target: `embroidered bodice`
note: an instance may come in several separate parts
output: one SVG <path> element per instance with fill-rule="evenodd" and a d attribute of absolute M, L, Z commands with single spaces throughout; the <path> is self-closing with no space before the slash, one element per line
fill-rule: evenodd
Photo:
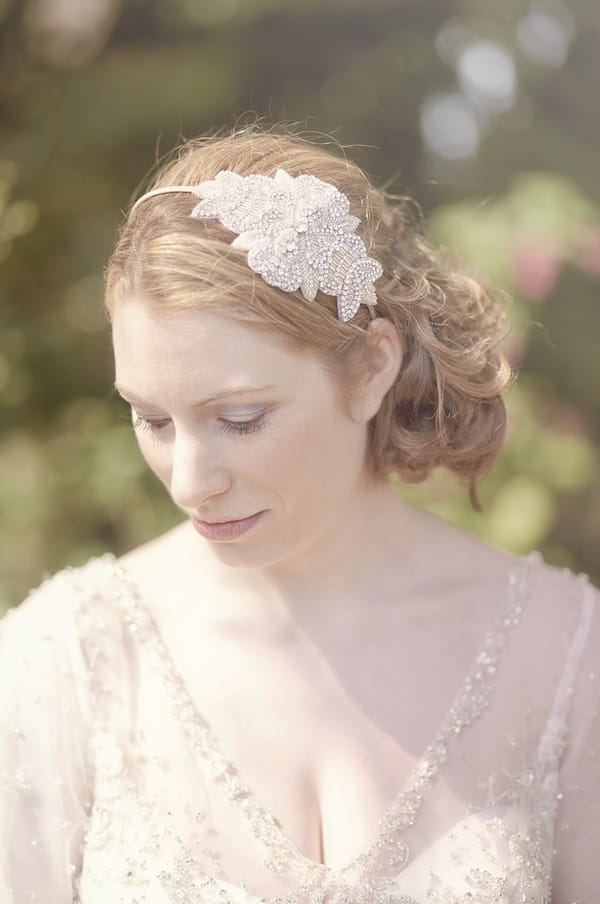
<path fill-rule="evenodd" d="M 590 835 L 600 838 L 599 683 L 594 667 L 598 653 L 597 595 L 585 580 L 554 571 L 552 601 L 536 590 L 539 572 L 548 570 L 535 555 L 519 562 L 511 573 L 495 619 L 447 715 L 380 822 L 377 835 L 366 850 L 340 870 L 313 862 L 301 853 L 229 759 L 192 696 L 141 594 L 114 557 L 106 556 L 51 578 L 0 625 L 0 904 L 70 904 L 325 904 L 549 904 L 554 864 L 577 863 L 577 887 L 565 888 L 567 874 L 560 868 L 556 904 L 589 903 L 582 895 L 600 885 L 600 872 L 591 853 Z"/>

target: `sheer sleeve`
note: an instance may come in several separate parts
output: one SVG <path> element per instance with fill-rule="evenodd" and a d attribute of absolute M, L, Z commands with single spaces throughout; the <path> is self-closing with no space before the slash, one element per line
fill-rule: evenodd
<path fill-rule="evenodd" d="M 35 901 L 45 904 L 70 904 L 74 899 L 74 881 L 81 864 L 83 840 L 91 788 L 86 727 L 90 722 L 90 698 L 88 692 L 88 669 L 75 626 L 73 592 L 63 572 L 46 582 L 17 609 L 8 613 L 0 624 L 0 901 L 14 904 Z"/>
<path fill-rule="evenodd" d="M 600 680 L 600 593 L 588 584 L 583 584 L 582 612 L 578 630 L 579 638 L 575 637 L 575 655 L 578 639 L 580 644 L 580 661 L 576 676 L 566 678 L 566 693 L 572 700 L 572 711 L 570 715 L 558 797 L 553 878 L 552 904 L 592 904 L 600 899 Z"/>

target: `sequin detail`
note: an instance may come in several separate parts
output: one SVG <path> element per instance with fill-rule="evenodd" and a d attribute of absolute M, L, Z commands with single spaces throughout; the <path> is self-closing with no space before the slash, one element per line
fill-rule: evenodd
<path fill-rule="evenodd" d="M 414 823 L 425 796 L 442 764 L 446 761 L 451 744 L 484 710 L 489 702 L 493 680 L 509 630 L 518 626 L 527 596 L 530 569 L 539 556 L 533 554 L 520 562 L 509 576 L 506 600 L 441 728 L 417 765 L 405 788 L 399 793 L 380 823 L 377 838 L 369 849 L 338 870 L 311 861 L 302 854 L 282 830 L 271 812 L 262 806 L 242 780 L 237 769 L 223 753 L 208 723 L 198 711 L 151 616 L 125 572 L 118 564 L 114 565 L 120 584 L 120 600 L 129 628 L 144 645 L 151 650 L 155 667 L 159 671 L 179 722 L 192 748 L 207 764 L 212 779 L 231 803 L 239 806 L 248 821 L 253 833 L 266 849 L 265 867 L 276 873 L 287 872 L 295 875 L 311 901 L 330 900 L 337 903 L 337 889 L 344 886 L 347 904 L 363 904 L 358 898 L 351 898 L 344 880 L 351 875 L 366 877 L 377 874 L 381 882 L 391 881 L 408 861 L 410 852 L 401 834 Z M 329 888 L 325 899 L 314 895 L 317 889 Z"/>
<path fill-rule="evenodd" d="M 189 189 L 202 198 L 189 215 L 198 218 L 215 218 L 229 230 L 238 234 L 231 246 L 248 251 L 248 266 L 270 285 L 289 292 L 299 289 L 308 301 L 314 300 L 318 290 L 337 297 L 339 320 L 348 321 L 356 314 L 361 303 L 374 306 L 377 300 L 373 282 L 382 275 L 383 269 L 377 261 L 367 256 L 364 241 L 354 233 L 361 221 L 350 213 L 349 199 L 334 186 L 311 175 L 292 176 L 279 168 L 273 178 L 257 174 L 243 177 L 233 171 L 220 171 L 215 178 Z"/>
<path fill-rule="evenodd" d="M 533 683 L 536 723 L 530 723 L 531 703 L 507 698 L 516 678 L 527 689 L 528 670 L 522 654 L 549 626 L 537 597 L 520 634 L 512 636 L 530 594 L 532 557 L 513 571 L 505 604 L 453 707 L 409 781 L 388 812 L 372 848 L 339 871 L 307 860 L 294 846 L 269 813 L 257 804 L 195 708 L 178 711 L 183 683 L 174 666 L 176 691 L 165 693 L 166 647 L 154 642 L 156 630 L 137 591 L 111 555 L 81 568 L 64 572 L 36 594 L 36 601 L 0 624 L 0 675 L 3 687 L 25 688 L 23 695 L 0 695 L 0 901 L 70 900 L 86 904 L 308 904 L 549 904 L 553 844 L 560 845 L 564 819 L 554 828 L 558 801 L 576 791 L 571 784 L 560 786 L 558 768 L 568 735 L 568 719 L 579 669 L 587 716 L 598 711 L 597 683 L 590 659 L 584 671 L 580 667 L 598 596 L 568 576 L 564 584 L 566 620 L 552 621 L 553 666 L 540 689 Z M 200 751 L 191 744 L 185 723 L 199 725 Z M 385 821 L 401 802 L 399 822 L 386 828 Z M 491 758 L 478 744 L 488 736 L 493 744 Z M 506 721 L 501 717 L 504 703 L 512 714 Z M 581 835 L 580 825 L 573 830 L 572 845 Z M 597 756 L 596 747 L 588 746 L 586 756 Z M 263 840 L 264 816 L 271 827 Z"/>

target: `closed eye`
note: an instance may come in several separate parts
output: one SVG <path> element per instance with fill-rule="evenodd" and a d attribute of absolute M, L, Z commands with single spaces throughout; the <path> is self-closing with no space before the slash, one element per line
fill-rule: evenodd
<path fill-rule="evenodd" d="M 170 423 L 170 419 L 148 419 L 134 413 L 132 423 L 133 428 L 136 430 L 138 429 L 154 431 L 158 431 L 167 427 Z"/>
<path fill-rule="evenodd" d="M 233 433 L 239 435 L 248 434 L 262 429 L 265 424 L 267 412 L 263 411 L 258 415 L 251 418 L 238 419 L 221 417 L 217 418 L 216 422 L 221 430 L 226 433 Z M 170 418 L 153 418 L 143 417 L 134 411 L 132 414 L 132 423 L 134 430 L 145 430 L 156 433 L 170 426 L 172 422 Z"/>
<path fill-rule="evenodd" d="M 222 430 L 227 433 L 247 434 L 258 431 L 264 427 L 266 418 L 266 413 L 262 412 L 258 417 L 251 419 L 237 421 L 223 418 L 219 418 L 218 422 Z"/>

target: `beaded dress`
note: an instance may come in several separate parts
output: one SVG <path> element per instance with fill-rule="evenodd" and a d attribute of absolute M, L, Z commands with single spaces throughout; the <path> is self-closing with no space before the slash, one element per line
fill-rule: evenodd
<path fill-rule="evenodd" d="M 49 579 L 0 624 L 0 904 L 260 904 L 550 904 L 554 857 L 573 851 L 577 883 L 568 889 L 560 876 L 552 904 L 597 904 L 600 900 L 600 867 L 588 853 L 600 845 L 600 790 L 591 784 L 598 778 L 599 684 L 594 666 L 598 653 L 598 596 L 586 581 L 555 570 L 552 606 L 532 590 L 539 570 L 549 571 L 535 555 L 519 561 L 510 574 L 494 619 L 447 715 L 382 820 L 371 846 L 339 870 L 307 859 L 242 779 L 193 699 L 144 599 L 116 559 L 108 555 Z"/>

